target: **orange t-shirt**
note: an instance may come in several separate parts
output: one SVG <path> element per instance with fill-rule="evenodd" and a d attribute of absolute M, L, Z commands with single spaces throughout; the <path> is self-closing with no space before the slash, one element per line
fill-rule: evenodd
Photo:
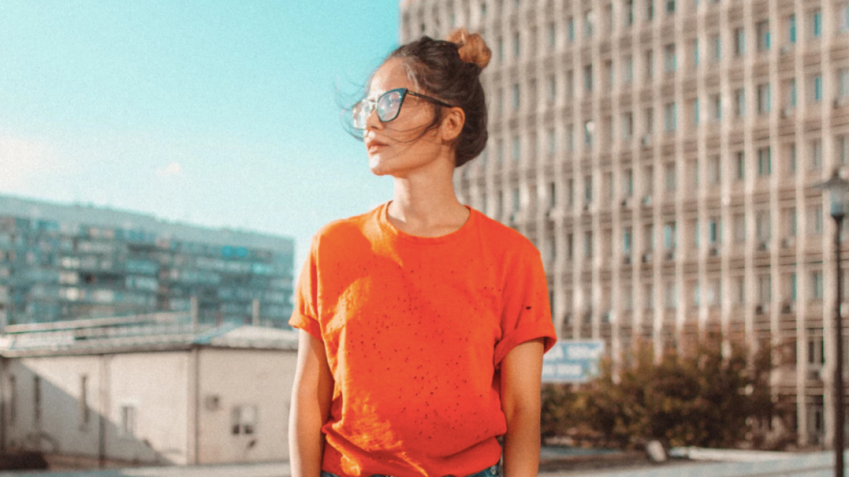
<path fill-rule="evenodd" d="M 500 364 L 509 351 L 522 342 L 544 337 L 546 352 L 557 340 L 551 318 L 546 279 L 538 249 L 524 236 L 471 208 L 468 220 L 459 230 L 439 237 L 418 237 L 397 230 L 386 218 L 388 202 L 365 214 L 332 222 L 321 229 L 312 240 L 310 254 L 297 284 L 295 309 L 289 323 L 323 341 L 330 370 L 335 380 L 330 417 L 321 430 L 327 436 L 322 469 L 341 476 L 395 475 L 458 476 L 472 474 L 498 462 L 502 451 L 495 437 L 506 433 L 506 420 L 501 408 L 499 382 Z"/>

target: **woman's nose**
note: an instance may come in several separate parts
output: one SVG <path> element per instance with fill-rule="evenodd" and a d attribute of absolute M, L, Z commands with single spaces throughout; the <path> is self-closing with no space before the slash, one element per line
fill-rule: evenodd
<path fill-rule="evenodd" d="M 378 106 L 374 105 L 366 118 L 366 128 L 369 129 L 369 128 L 380 129 L 383 127 L 378 115 L 377 111 L 377 107 Z"/>

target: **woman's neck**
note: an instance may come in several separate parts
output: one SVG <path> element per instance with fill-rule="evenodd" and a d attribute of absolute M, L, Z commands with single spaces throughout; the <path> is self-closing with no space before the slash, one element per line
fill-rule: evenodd
<path fill-rule="evenodd" d="M 458 201 L 454 189 L 451 174 L 453 170 L 447 171 L 431 171 L 427 174 L 413 174 L 402 178 L 396 177 L 393 199 L 389 205 L 387 216 L 391 223 L 401 231 L 417 236 L 438 236 L 450 233 L 462 227 L 469 215 L 469 210 Z"/>

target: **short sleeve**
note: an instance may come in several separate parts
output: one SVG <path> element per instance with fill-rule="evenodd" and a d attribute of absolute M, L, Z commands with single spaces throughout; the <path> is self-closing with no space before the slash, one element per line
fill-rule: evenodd
<path fill-rule="evenodd" d="M 551 316 L 547 282 L 539 251 L 531 247 L 528 252 L 522 253 L 514 258 L 511 268 L 507 270 L 507 277 L 502 300 L 503 305 L 501 319 L 502 338 L 496 345 L 494 356 L 494 366 L 499 369 L 501 362 L 512 349 L 525 342 L 539 338 L 545 338 L 544 343 L 546 352 L 553 347 L 557 339 Z"/>
<path fill-rule="evenodd" d="M 293 327 L 307 332 L 316 338 L 323 341 L 318 316 L 318 279 L 317 256 L 317 238 L 314 237 L 311 243 L 309 256 L 304 264 L 296 286 L 294 309 L 288 323 Z"/>

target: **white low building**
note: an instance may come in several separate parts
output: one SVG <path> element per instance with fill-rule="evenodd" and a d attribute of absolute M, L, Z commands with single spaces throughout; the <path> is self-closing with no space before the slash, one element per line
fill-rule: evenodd
<path fill-rule="evenodd" d="M 155 314 L 135 317 L 10 326 L 0 340 L 0 378 L 2 410 L 0 417 L 0 443 L 4 450 L 37 450 L 54 457 L 98 461 L 105 465 L 125 463 L 152 464 L 202 464 L 255 462 L 288 460 L 288 413 L 296 360 L 297 332 L 239 324 L 199 325 L 186 315 Z"/>

